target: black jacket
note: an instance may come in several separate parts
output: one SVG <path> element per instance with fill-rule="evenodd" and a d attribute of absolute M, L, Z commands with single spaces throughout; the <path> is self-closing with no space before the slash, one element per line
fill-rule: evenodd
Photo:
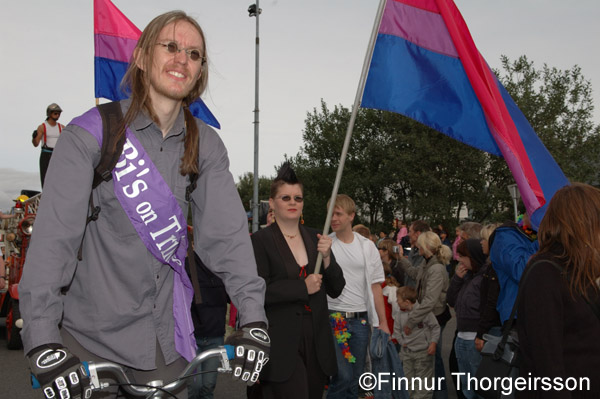
<path fill-rule="evenodd" d="M 255 233 L 251 236 L 259 275 L 266 280 L 265 309 L 269 324 L 268 332 L 271 339 L 270 359 L 261 373 L 261 380 L 280 382 L 288 380 L 296 366 L 296 355 L 301 337 L 303 313 L 307 304 L 312 310 L 313 336 L 319 363 L 323 372 L 330 376 L 337 373 L 336 358 L 328 312 L 326 294 L 334 298 L 340 295 L 345 285 L 343 274 L 332 253 L 329 267 L 326 270 L 322 264 L 323 284 L 319 292 L 309 296 L 303 278 L 299 278 L 299 267 L 276 222 L 270 226 Z M 300 231 L 308 257 L 307 274 L 313 274 L 317 256 L 317 231 L 300 225 Z"/>
<path fill-rule="evenodd" d="M 482 278 L 481 288 L 480 319 L 477 331 L 477 337 L 482 339 L 484 334 L 488 333 L 491 328 L 497 326 L 501 326 L 499 314 L 496 308 L 500 287 L 496 273 L 491 264 L 488 262 L 482 267 L 483 280 Z"/>
<path fill-rule="evenodd" d="M 517 391 L 517 398 L 535 399 L 540 398 L 551 399 L 600 398 L 600 320 L 591 307 L 578 292 L 572 297 L 568 285 L 568 273 L 559 270 L 546 260 L 553 260 L 566 270 L 566 263 L 548 253 L 536 255 L 529 261 L 525 273 L 536 261 L 545 260 L 542 264 L 537 264 L 523 282 L 522 290 L 517 309 L 518 314 L 517 325 L 522 361 L 520 369 L 520 375 L 527 378 L 543 377 L 552 378 L 574 378 L 578 381 L 582 378 L 589 378 L 590 389 L 571 391 L 565 389 L 561 391 L 545 391 L 539 388 L 537 390 Z M 600 300 L 597 292 L 590 288 L 590 301 L 599 304 Z M 562 248 L 556 248 L 554 255 L 560 255 Z"/>
<path fill-rule="evenodd" d="M 195 297 L 192 303 L 191 312 L 194 325 L 194 333 L 196 337 L 213 337 L 224 336 L 226 320 L 225 319 L 228 297 L 222 280 L 213 273 L 205 266 L 200 258 L 194 253 L 202 303 L 196 304 Z M 186 268 L 189 276 L 189 263 L 186 257 Z"/>

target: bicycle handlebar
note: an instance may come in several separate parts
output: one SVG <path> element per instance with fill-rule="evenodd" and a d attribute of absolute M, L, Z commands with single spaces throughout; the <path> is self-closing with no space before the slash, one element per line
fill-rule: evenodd
<path fill-rule="evenodd" d="M 101 373 L 105 376 L 110 375 L 128 394 L 136 396 L 144 396 L 165 391 L 172 392 L 176 390 L 186 383 L 185 379 L 194 373 L 194 371 L 201 363 L 210 358 L 215 357 L 219 357 L 221 361 L 221 366 L 216 371 L 226 373 L 233 372 L 228 362 L 235 357 L 235 351 L 233 346 L 226 345 L 200 352 L 184 369 L 180 375 L 173 381 L 165 385 L 162 380 L 151 381 L 144 384 L 137 384 L 130 381 L 125 372 L 125 368 L 118 364 L 111 362 L 81 362 L 83 363 L 90 378 L 92 390 L 100 390 L 105 389 L 111 385 L 110 383 L 102 382 L 98 374 Z M 40 388 L 39 382 L 32 375 L 32 385 L 34 389 Z"/>

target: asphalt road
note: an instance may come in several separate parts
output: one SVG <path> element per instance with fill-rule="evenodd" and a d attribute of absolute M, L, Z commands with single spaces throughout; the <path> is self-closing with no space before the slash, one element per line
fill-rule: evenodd
<path fill-rule="evenodd" d="M 0 399 L 41 399 L 43 396 L 41 391 L 34 391 L 31 387 L 27 363 L 21 350 L 8 350 L 6 347 L 6 341 L 5 320 L 0 317 Z M 238 398 L 245 398 L 245 385 L 236 382 L 232 382 L 229 376 L 221 374 L 218 377 L 217 387 L 215 393 L 215 399 Z M 444 331 L 443 344 L 443 355 L 444 359 L 448 359 L 454 334 L 455 324 L 454 316 L 448 323 Z M 457 399 L 452 387 L 451 379 L 447 378 L 449 382 L 449 399 Z M 448 366 L 446 361 L 446 374 L 448 375 Z"/>

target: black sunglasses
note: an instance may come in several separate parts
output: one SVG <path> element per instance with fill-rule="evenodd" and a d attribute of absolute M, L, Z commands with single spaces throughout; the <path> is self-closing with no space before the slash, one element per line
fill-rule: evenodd
<path fill-rule="evenodd" d="M 284 195 L 276 198 L 280 199 L 285 202 L 289 202 L 292 198 L 292 196 L 288 195 Z M 293 196 L 294 201 L 300 203 L 301 203 L 303 202 L 303 198 L 304 197 L 296 195 L 298 196 Z"/>

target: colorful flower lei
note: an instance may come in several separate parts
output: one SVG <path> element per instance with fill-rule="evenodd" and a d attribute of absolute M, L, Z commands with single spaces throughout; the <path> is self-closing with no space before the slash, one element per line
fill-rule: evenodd
<path fill-rule="evenodd" d="M 349 363 L 355 363 L 356 359 L 351 353 L 349 348 L 348 341 L 351 335 L 348 331 L 347 326 L 347 322 L 343 316 L 338 312 L 330 314 L 330 320 L 334 333 L 337 342 L 342 352 L 342 355 L 347 359 Z"/>

